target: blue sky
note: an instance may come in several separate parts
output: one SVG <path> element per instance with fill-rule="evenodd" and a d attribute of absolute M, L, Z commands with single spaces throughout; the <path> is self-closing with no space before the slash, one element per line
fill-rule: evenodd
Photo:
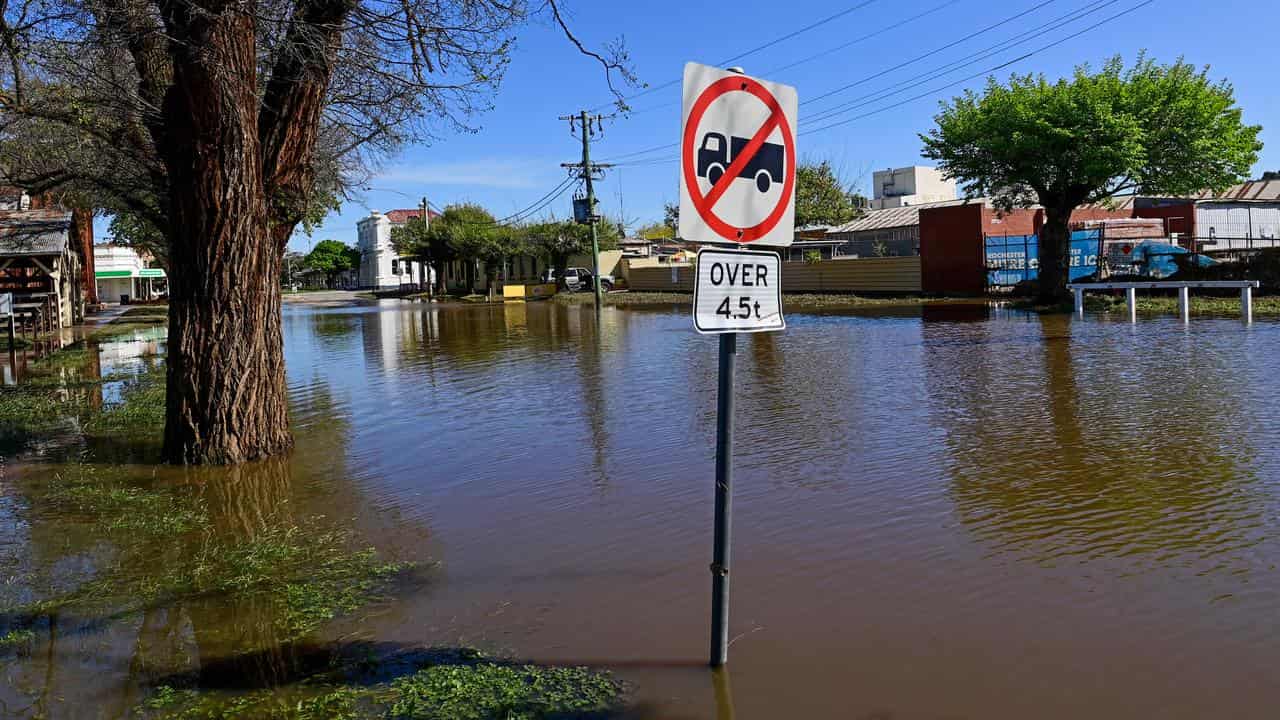
<path fill-rule="evenodd" d="M 715 64 L 857 5 L 865 6 L 737 61 L 750 74 L 796 86 L 801 100 L 799 150 L 802 159 L 830 159 L 860 190 L 869 191 L 871 169 L 922 163 L 917 133 L 929 130 L 938 100 L 983 83 L 982 77 L 938 90 L 1140 5 L 1144 0 L 740 0 L 732 2 L 563 0 L 573 29 L 587 45 L 598 46 L 622 35 L 641 80 L 654 87 L 678 79 L 686 60 Z M 528 207 L 565 178 L 559 163 L 576 160 L 581 148 L 559 116 L 611 100 L 599 66 L 577 52 L 545 16 L 521 28 L 511 66 L 491 111 L 475 119 L 477 133 L 446 135 L 431 145 L 409 147 L 390 161 L 365 196 L 348 203 L 309 238 L 299 232 L 290 245 L 304 251 L 315 241 L 330 237 L 354 244 L 356 220 L 373 208 L 412 207 L 423 194 L 436 206 L 474 200 L 501 217 Z M 1211 65 L 1213 77 L 1232 80 L 1247 122 L 1263 125 L 1265 148 L 1255 174 L 1280 167 L 1280 94 L 1270 56 L 1279 37 L 1280 4 L 1255 0 L 1155 0 L 1127 14 L 998 71 L 996 75 L 1032 71 L 1060 77 L 1081 61 L 1097 63 L 1118 52 L 1131 61 L 1142 48 L 1159 61 L 1171 61 L 1181 54 L 1191 63 Z M 626 158 L 635 164 L 614 169 L 597 187 L 605 213 L 622 214 L 636 225 L 660 218 L 663 203 L 678 200 L 675 149 Z M 604 137 L 593 146 L 594 159 L 602 160 L 678 141 L 680 84 L 676 83 L 634 99 L 635 115 L 606 122 Z M 959 66 L 956 72 L 930 79 L 913 79 L 1007 41 L 1021 44 Z M 858 106 L 831 121 L 860 117 L 838 127 L 813 133 L 823 123 L 810 120 L 841 102 Z M 1062 16 L 1099 8 L 1059 30 L 1034 32 L 1036 28 Z M 872 33 L 871 37 L 818 59 L 787 66 Z M 547 208 L 564 217 L 571 210 L 568 193 Z M 859 84 L 821 101 L 805 101 L 854 82 Z M 952 43 L 927 59 L 889 69 Z M 1025 15 L 983 33 L 982 29 L 1029 10 Z M 916 82 L 921 84 L 894 95 L 876 95 Z"/>

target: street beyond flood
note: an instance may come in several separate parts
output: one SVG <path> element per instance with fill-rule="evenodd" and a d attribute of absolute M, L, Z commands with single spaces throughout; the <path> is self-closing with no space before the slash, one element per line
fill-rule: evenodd
<path fill-rule="evenodd" d="M 787 333 L 744 336 L 740 342 L 731 665 L 718 675 L 706 672 L 716 375 L 716 340 L 689 332 L 688 306 L 620 308 L 544 303 L 469 306 L 384 301 L 344 306 L 286 304 L 283 315 L 289 406 L 298 446 L 286 460 L 206 472 L 217 533 L 248 533 L 268 505 L 357 534 L 389 560 L 415 563 L 415 580 L 393 584 L 345 625 L 321 626 L 319 647 L 363 643 L 374 656 L 399 648 L 457 646 L 550 666 L 583 665 L 611 671 L 627 688 L 631 716 L 650 718 L 892 718 L 1268 717 L 1278 704 L 1280 557 L 1280 465 L 1274 385 L 1280 354 L 1280 324 L 1263 318 L 1249 327 L 1232 317 L 1144 317 L 1135 325 L 1091 313 L 1083 321 L 972 304 L 789 313 Z M 225 696 L 249 690 L 244 663 L 287 669 L 309 651 L 275 641 L 281 622 L 253 603 L 159 602 L 146 610 L 52 615 L 4 666 L 0 713 L 14 717 L 118 717 L 142 701 L 141 687 L 185 683 Z M 0 525 L 8 601 L 38 599 L 27 580 L 48 577 L 55 586 L 127 553 L 131 534 L 64 534 L 19 491 L 77 452 L 107 453 L 67 428 L 5 463 L 4 521 Z M 183 471 L 136 461 L 116 469 L 146 481 Z M 201 543 L 172 545 L 164 564 L 181 565 L 200 553 Z M 137 335 L 136 355 L 156 352 L 157 334 Z M 102 372 L 130 349 L 102 351 Z"/>

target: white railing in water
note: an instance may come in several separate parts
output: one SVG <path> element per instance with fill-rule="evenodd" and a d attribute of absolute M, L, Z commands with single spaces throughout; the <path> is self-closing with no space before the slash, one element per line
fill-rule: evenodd
<path fill-rule="evenodd" d="M 1241 309 L 1242 319 L 1247 323 L 1252 323 L 1252 293 L 1259 285 L 1259 281 L 1152 281 L 1150 282 L 1114 282 L 1072 283 L 1067 286 L 1074 293 L 1074 308 L 1077 316 L 1084 317 L 1084 292 L 1091 290 L 1125 290 L 1130 321 L 1136 323 L 1136 290 L 1141 289 L 1177 289 L 1179 315 L 1183 322 L 1189 322 L 1190 316 L 1189 289 L 1193 288 L 1206 289 L 1241 289 Z"/>

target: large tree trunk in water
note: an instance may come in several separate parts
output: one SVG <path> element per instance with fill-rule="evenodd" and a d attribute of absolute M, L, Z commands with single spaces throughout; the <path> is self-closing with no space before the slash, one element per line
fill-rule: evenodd
<path fill-rule="evenodd" d="M 167 461 L 181 463 L 237 463 L 282 452 L 293 443 L 288 430 L 278 281 L 283 247 L 269 222 L 260 149 L 253 16 L 237 7 L 198 8 L 183 4 L 174 10 L 185 41 L 174 54 L 174 82 L 164 101 L 167 131 L 162 153 L 170 176 L 170 284 L 166 422 L 163 455 Z"/>
<path fill-rule="evenodd" d="M 1068 292 L 1070 236 L 1069 224 L 1072 208 L 1068 209 L 1045 207 L 1045 224 L 1041 229 L 1038 241 L 1038 300 L 1041 304 L 1052 305 L 1066 302 L 1070 296 Z"/>

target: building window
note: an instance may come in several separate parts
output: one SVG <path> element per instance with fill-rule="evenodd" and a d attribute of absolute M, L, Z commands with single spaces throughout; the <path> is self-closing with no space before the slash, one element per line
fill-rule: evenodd
<path fill-rule="evenodd" d="M 392 259 L 392 275 L 400 275 L 399 263 L 399 259 Z"/>

